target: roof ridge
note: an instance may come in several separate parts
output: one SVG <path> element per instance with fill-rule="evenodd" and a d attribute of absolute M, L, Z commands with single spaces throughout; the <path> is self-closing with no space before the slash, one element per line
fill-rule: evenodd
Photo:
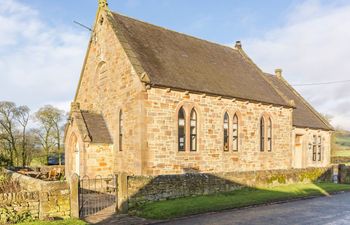
<path fill-rule="evenodd" d="M 271 81 L 266 78 L 264 74 L 265 74 L 245 52 L 243 49 L 239 49 L 238 51 L 243 58 L 247 60 L 250 64 L 252 64 L 254 68 L 258 71 L 258 73 L 273 89 L 286 103 L 286 105 L 292 108 L 294 108 L 295 107 L 290 104 L 290 99 L 289 99 L 280 91 L 275 87 Z"/>
<path fill-rule="evenodd" d="M 282 81 L 286 86 L 288 89 L 292 91 L 295 95 L 299 97 L 302 102 L 303 103 L 304 103 L 306 107 L 326 125 L 329 129 L 334 130 L 333 126 L 327 121 L 325 119 L 317 110 L 313 108 L 311 104 L 308 103 L 304 97 L 289 84 L 287 80 L 282 77 L 280 78 L 275 78 L 278 79 Z"/>
<path fill-rule="evenodd" d="M 201 38 L 197 37 L 184 33 L 177 31 L 161 26 L 153 24 L 152 24 L 148 22 L 131 17 L 116 12 L 110 11 L 110 12 L 119 16 L 121 16 L 138 22 L 143 23 L 147 25 L 162 29 L 163 30 L 164 30 L 188 37 L 194 39 L 201 41 L 202 41 L 215 45 L 239 52 L 239 50 L 235 48 L 231 47 L 227 45 L 226 45 L 211 41 Z"/>

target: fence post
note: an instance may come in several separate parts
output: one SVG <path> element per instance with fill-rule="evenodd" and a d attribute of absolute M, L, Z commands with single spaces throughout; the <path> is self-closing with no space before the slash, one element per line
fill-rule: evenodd
<path fill-rule="evenodd" d="M 71 178 L 70 184 L 70 188 L 71 210 L 71 217 L 74 218 L 79 218 L 79 177 L 77 174 L 73 174 Z"/>
<path fill-rule="evenodd" d="M 118 178 L 117 203 L 117 212 L 123 214 L 128 212 L 128 203 L 127 182 L 127 174 L 125 173 L 120 173 L 119 175 L 118 173 Z"/>

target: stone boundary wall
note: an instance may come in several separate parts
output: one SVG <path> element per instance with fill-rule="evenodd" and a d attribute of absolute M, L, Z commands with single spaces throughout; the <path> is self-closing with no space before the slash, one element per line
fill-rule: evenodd
<path fill-rule="evenodd" d="M 128 205 L 129 209 L 149 201 L 156 201 L 191 196 L 206 195 L 221 192 L 226 192 L 236 190 L 245 187 L 267 187 L 287 184 L 300 183 L 307 183 L 319 181 L 326 181 L 331 182 L 333 173 L 332 167 L 326 167 L 324 168 L 292 169 L 288 170 L 255 171 L 247 172 L 216 173 L 212 174 L 198 173 L 175 175 L 145 176 L 127 176 L 126 180 Z"/>
<path fill-rule="evenodd" d="M 350 157 L 346 157 L 336 156 L 335 157 L 331 157 L 331 162 L 335 164 L 348 163 L 350 163 Z"/>
<path fill-rule="evenodd" d="M 66 218 L 70 217 L 70 210 L 71 212 L 70 203 L 70 191 L 69 184 L 65 181 L 45 181 L 37 179 L 27 176 L 8 170 L 4 170 L 4 172 L 10 175 L 11 179 L 18 181 L 24 193 L 25 192 L 37 192 L 39 196 L 38 200 L 39 204 L 39 219 L 44 219 L 53 217 L 62 218 Z M 0 205 L 3 203 L 0 197 Z"/>
<path fill-rule="evenodd" d="M 40 193 L 38 192 L 21 192 L 17 193 L 6 193 L 0 194 L 0 209 L 3 210 L 10 212 L 23 213 L 29 212 L 33 220 L 34 219 L 39 219 L 40 203 Z M 0 224 L 5 222 L 9 219 L 7 214 L 3 213 L 5 214 L 0 215 Z"/>
<path fill-rule="evenodd" d="M 340 164 L 339 167 L 339 172 L 338 179 L 339 183 L 350 184 L 350 166 L 347 166 L 343 164 Z"/>

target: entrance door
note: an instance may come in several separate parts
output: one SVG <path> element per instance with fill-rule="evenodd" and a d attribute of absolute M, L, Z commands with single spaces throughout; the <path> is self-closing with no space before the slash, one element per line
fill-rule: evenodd
<path fill-rule="evenodd" d="M 303 166 L 303 150 L 302 139 L 302 135 L 296 135 L 295 139 L 294 152 L 294 158 L 293 160 L 294 168 L 302 168 Z"/>

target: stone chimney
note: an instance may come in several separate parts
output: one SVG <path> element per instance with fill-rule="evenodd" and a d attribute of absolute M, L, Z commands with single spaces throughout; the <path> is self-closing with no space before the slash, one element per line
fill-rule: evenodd
<path fill-rule="evenodd" d="M 278 78 L 282 78 L 282 69 L 275 69 L 275 74 L 277 77 Z"/>
<path fill-rule="evenodd" d="M 242 47 L 241 41 L 236 41 L 235 48 L 239 50 L 243 48 Z"/>

